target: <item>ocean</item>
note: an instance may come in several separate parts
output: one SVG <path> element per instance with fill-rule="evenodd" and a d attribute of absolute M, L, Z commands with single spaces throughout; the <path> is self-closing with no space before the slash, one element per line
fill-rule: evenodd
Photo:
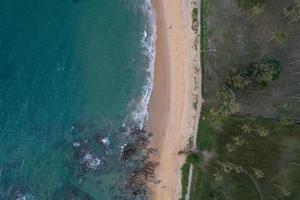
<path fill-rule="evenodd" d="M 149 0 L 0 0 L 0 170 L 0 199 L 23 200 L 99 200 L 143 199 L 143 195 L 138 196 L 125 191 L 128 177 L 142 162 L 138 155 L 123 156 L 125 148 L 133 142 L 131 130 L 141 130 L 147 122 L 147 107 L 152 89 L 155 51 L 155 18 Z"/>

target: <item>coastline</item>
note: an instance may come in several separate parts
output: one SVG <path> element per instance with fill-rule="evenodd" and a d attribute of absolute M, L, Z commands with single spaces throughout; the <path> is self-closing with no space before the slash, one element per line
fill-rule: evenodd
<path fill-rule="evenodd" d="M 158 149 L 158 153 L 153 159 L 160 163 L 155 171 L 156 183 L 149 183 L 151 194 L 151 199 L 156 200 L 178 200 L 181 196 L 181 167 L 185 160 L 185 155 L 178 155 L 178 152 L 187 147 L 189 138 L 194 135 L 199 115 L 199 106 L 196 110 L 194 107 L 195 100 L 201 106 L 201 96 L 198 77 L 201 75 L 200 69 L 196 70 L 200 65 L 198 52 L 193 45 L 196 36 L 192 29 L 192 0 L 185 1 L 177 0 L 152 0 L 153 6 L 156 12 L 157 26 L 156 54 L 155 67 L 154 86 L 149 105 L 149 129 L 153 134 L 149 146 Z"/>

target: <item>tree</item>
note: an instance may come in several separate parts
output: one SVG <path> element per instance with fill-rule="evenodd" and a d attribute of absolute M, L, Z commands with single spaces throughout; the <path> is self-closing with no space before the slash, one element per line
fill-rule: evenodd
<path fill-rule="evenodd" d="M 213 109 L 212 108 L 212 113 L 218 116 L 227 116 L 239 111 L 239 105 L 237 102 L 235 94 L 233 90 L 232 89 L 225 86 L 223 86 L 219 91 L 217 95 L 218 97 L 218 103 L 217 108 Z"/>
<path fill-rule="evenodd" d="M 257 4 L 258 5 L 255 5 L 252 9 L 252 16 L 257 16 L 263 13 L 264 10 L 262 6 Z"/>
<path fill-rule="evenodd" d="M 276 184 L 273 185 L 277 188 L 278 188 L 285 198 L 286 197 L 287 197 L 291 195 L 291 191 L 287 188 L 284 186 L 280 186 Z"/>
<path fill-rule="evenodd" d="M 292 24 L 291 23 L 300 21 L 300 2 L 298 1 L 294 1 L 294 2 L 284 8 L 283 10 L 285 17 L 290 18 L 290 22 L 289 20 L 288 24 Z"/>
<path fill-rule="evenodd" d="M 254 64 L 250 69 L 250 74 L 255 83 L 261 87 L 266 87 L 269 83 L 278 78 L 279 75 L 281 70 L 281 67 L 279 62 L 274 60 L 268 60 L 266 61 L 259 61 Z"/>
<path fill-rule="evenodd" d="M 242 146 L 245 142 L 245 140 L 239 136 L 234 136 L 236 137 L 232 137 L 233 141 L 234 141 L 236 146 Z"/>
<path fill-rule="evenodd" d="M 230 153 L 234 152 L 236 150 L 236 146 L 232 144 L 228 144 L 230 143 L 226 144 L 226 150 Z"/>
<path fill-rule="evenodd" d="M 251 124 L 246 123 L 244 124 L 239 126 L 244 133 L 249 133 L 253 130 L 251 126 L 249 125 Z"/>
<path fill-rule="evenodd" d="M 250 81 L 243 73 L 239 72 L 238 71 L 236 68 L 232 68 L 227 75 L 225 79 L 225 82 L 227 86 L 231 88 L 236 90 L 243 89 L 248 85 L 250 84 Z"/>
<path fill-rule="evenodd" d="M 282 116 L 280 119 L 280 123 L 285 126 L 290 126 L 294 124 L 294 121 L 292 117 L 288 116 Z"/>
<path fill-rule="evenodd" d="M 198 153 L 194 152 L 192 153 L 191 153 L 187 156 L 186 161 L 188 164 L 197 165 L 199 164 L 200 160 L 200 155 Z"/>
<path fill-rule="evenodd" d="M 279 32 L 274 32 L 276 33 L 272 33 L 271 42 L 272 40 L 274 41 L 278 44 L 284 44 L 287 39 L 287 33 Z"/>
<path fill-rule="evenodd" d="M 223 179 L 223 177 L 219 170 L 217 169 L 215 173 L 213 173 L 214 179 L 216 182 L 221 182 Z"/>
<path fill-rule="evenodd" d="M 269 131 L 267 129 L 263 128 L 259 128 L 255 130 L 257 131 L 257 132 L 260 137 L 265 137 L 269 135 Z"/>
<path fill-rule="evenodd" d="M 251 168 L 255 171 L 254 172 L 255 177 L 259 179 L 264 177 L 264 173 L 261 169 L 253 168 Z"/>
<path fill-rule="evenodd" d="M 227 162 L 221 162 L 220 165 L 221 165 L 221 169 L 222 169 L 224 173 L 228 174 L 229 173 L 233 170 L 233 165 L 232 167 L 231 163 Z"/>
<path fill-rule="evenodd" d="M 242 166 L 240 166 L 234 165 L 234 169 L 237 174 L 239 174 L 245 171 Z"/>

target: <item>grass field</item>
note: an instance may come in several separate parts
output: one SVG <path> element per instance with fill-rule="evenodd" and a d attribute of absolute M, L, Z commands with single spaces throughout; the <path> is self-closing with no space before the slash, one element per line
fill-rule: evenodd
<path fill-rule="evenodd" d="M 260 200 L 259 190 L 265 199 L 287 199 L 296 200 L 300 199 L 300 125 L 285 126 L 276 121 L 259 118 L 233 116 L 222 118 L 216 118 L 210 114 L 209 110 L 204 107 L 199 127 L 198 149 L 203 156 L 199 165 L 195 167 L 191 192 L 191 200 L 227 199 L 246 200 Z M 249 126 L 249 132 L 245 132 L 242 127 L 246 124 Z M 284 194 L 282 190 L 286 190 L 291 193 L 284 198 Z M 260 136 L 258 130 L 263 130 L 268 133 Z M 228 148 L 229 145 L 234 146 L 233 150 Z"/>
<path fill-rule="evenodd" d="M 260 59 L 275 59 L 281 62 L 282 68 L 282 72 L 278 80 L 274 81 L 267 89 L 261 90 L 257 90 L 251 87 L 244 91 L 238 94 L 238 100 L 241 105 L 240 115 L 250 114 L 267 118 L 279 119 L 282 115 L 282 111 L 278 108 L 282 105 L 289 104 L 293 109 L 293 117 L 296 121 L 300 121 L 300 44 L 299 40 L 300 30 L 300 22 L 289 23 L 290 19 L 284 16 L 283 9 L 294 0 L 265 0 L 262 5 L 261 14 L 255 14 L 253 9 L 246 9 L 239 7 L 239 1 L 245 2 L 250 0 L 204 0 L 203 12 L 205 16 L 203 19 L 202 40 L 207 42 L 202 42 L 206 49 L 205 53 L 204 66 L 205 75 L 203 82 L 205 100 L 209 103 L 215 98 L 217 90 L 221 85 L 225 75 L 231 68 L 235 67 L 241 70 L 248 68 L 252 63 Z M 275 34 L 281 34 L 287 37 L 278 42 L 274 37 Z"/>
<path fill-rule="evenodd" d="M 293 21 L 285 15 L 283 10 L 295 0 L 202 0 L 201 15 L 201 57 L 203 70 L 203 94 L 205 101 L 201 114 L 197 139 L 197 152 L 201 157 L 199 163 L 194 166 L 193 177 L 190 195 L 190 200 L 300 200 L 300 123 L 300 95 L 300 21 Z M 235 90 L 236 100 L 239 105 L 239 111 L 232 115 L 221 116 L 211 112 L 216 106 L 220 88 L 224 86 L 224 81 L 230 70 L 235 68 L 239 71 L 248 71 L 250 67 L 259 60 L 268 60 L 278 60 L 282 68 L 278 78 L 269 83 L 267 87 L 256 87 L 253 83 L 241 90 Z M 183 183 L 186 184 L 186 176 L 184 176 Z"/>
<path fill-rule="evenodd" d="M 182 170 L 182 197 L 185 197 L 187 193 L 188 181 L 189 176 L 189 172 L 190 164 L 186 163 L 182 166 L 181 172 Z M 181 198 L 181 200 L 185 199 L 183 198 Z"/>

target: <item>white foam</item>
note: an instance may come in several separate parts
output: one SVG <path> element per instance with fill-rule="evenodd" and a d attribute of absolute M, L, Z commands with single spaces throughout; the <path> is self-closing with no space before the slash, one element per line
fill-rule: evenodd
<path fill-rule="evenodd" d="M 125 143 L 119 147 L 120 149 L 119 160 L 121 158 L 125 148 L 128 144 L 129 143 Z"/>
<path fill-rule="evenodd" d="M 120 146 L 120 150 L 121 154 L 122 154 L 124 150 L 128 143 L 124 143 L 124 144 Z"/>
<path fill-rule="evenodd" d="M 146 70 L 147 74 L 146 84 L 143 86 L 142 90 L 142 94 L 137 105 L 137 106 L 136 110 L 132 113 L 132 117 L 136 124 L 141 130 L 145 124 L 145 122 L 148 118 L 148 106 L 153 88 L 154 72 L 155 59 L 156 53 L 156 15 L 150 0 L 145 0 L 145 4 L 143 6 L 143 10 L 144 12 L 147 16 L 148 20 L 147 24 L 146 29 L 143 34 L 143 37 L 141 42 L 143 47 L 145 50 L 144 52 L 147 57 L 148 55 L 148 62 L 149 60 L 148 66 Z"/>
<path fill-rule="evenodd" d="M 96 156 L 92 156 L 90 153 L 86 153 L 84 157 L 83 158 L 83 162 L 87 164 L 85 165 L 89 168 L 93 169 L 97 169 L 100 164 L 102 164 L 102 163 L 101 159 L 97 158 Z"/>
<path fill-rule="evenodd" d="M 78 142 L 74 142 L 73 145 L 73 147 L 79 147 L 80 145 L 80 143 Z"/>
<path fill-rule="evenodd" d="M 17 199 L 15 200 L 35 200 L 34 196 L 30 194 L 26 194 L 24 195 L 18 195 Z"/>
<path fill-rule="evenodd" d="M 101 142 L 105 145 L 109 145 L 110 143 L 109 137 L 106 137 L 102 139 Z"/>

